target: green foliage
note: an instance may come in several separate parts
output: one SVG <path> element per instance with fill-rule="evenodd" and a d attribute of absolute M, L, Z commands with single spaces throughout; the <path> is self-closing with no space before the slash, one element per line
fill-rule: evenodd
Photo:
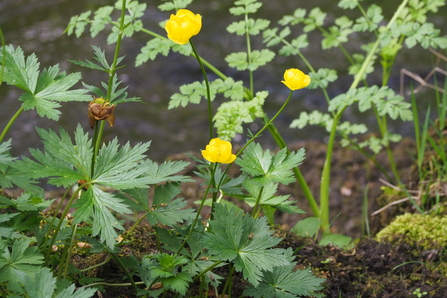
<path fill-rule="evenodd" d="M 233 2 L 236 6 L 229 9 L 230 13 L 236 16 L 244 14 L 249 14 L 256 13 L 258 9 L 262 6 L 262 3 L 257 1 L 258 0 L 240 0 Z"/>
<path fill-rule="evenodd" d="M 305 237 L 314 237 L 318 232 L 320 227 L 321 221 L 319 218 L 315 217 L 308 217 L 306 218 L 301 220 L 297 222 L 297 224 L 292 228 L 292 232 L 293 232 L 298 235 Z"/>
<path fill-rule="evenodd" d="M 321 88 L 324 89 L 328 87 L 329 83 L 336 81 L 338 77 L 336 70 L 325 68 L 321 68 L 316 72 L 310 72 L 309 75 L 311 78 L 311 82 L 308 88 L 311 89 Z"/>
<path fill-rule="evenodd" d="M 130 203 L 134 210 L 139 211 L 145 211 L 148 222 L 154 226 L 158 224 L 169 226 L 173 226 L 178 223 L 191 219 L 193 216 L 193 209 L 184 209 L 187 202 L 180 198 L 175 198 L 180 192 L 180 185 L 169 183 L 162 185 L 156 187 L 151 204 L 148 199 L 149 195 L 147 189 L 131 189 L 124 192 L 132 198 L 138 203 L 136 204 L 131 201 Z"/>
<path fill-rule="evenodd" d="M 213 119 L 219 138 L 229 141 L 235 137 L 237 133 L 243 133 L 243 123 L 253 123 L 256 119 L 264 116 L 263 105 L 268 94 L 266 91 L 257 92 L 255 97 L 249 101 L 234 100 L 222 103 L 218 109 Z M 237 96 L 243 95 L 240 93 L 236 93 Z"/>
<path fill-rule="evenodd" d="M 9 247 L 5 247 L 0 256 L 0 280 L 8 282 L 6 283 L 9 291 L 21 293 L 22 291 L 21 284 L 26 283 L 26 276 L 38 272 L 42 263 L 43 265 L 43 257 L 35 246 L 31 247 L 29 246 L 31 241 L 28 237 L 22 239 L 16 239 L 13 244 L 10 252 Z"/>
<path fill-rule="evenodd" d="M 52 275 L 51 271 L 47 268 L 42 268 L 32 275 L 27 275 L 25 279 L 25 285 L 24 287 L 29 297 L 38 298 L 47 298 L 51 297 L 58 298 L 87 298 L 91 297 L 96 293 L 96 289 L 92 288 L 87 289 L 83 288 L 76 288 L 75 284 L 72 284 L 66 288 L 62 289 L 62 291 L 56 289 L 57 279 Z"/>
<path fill-rule="evenodd" d="M 227 31 L 231 33 L 235 33 L 238 35 L 243 35 L 247 32 L 251 35 L 257 35 L 268 27 L 270 23 L 270 21 L 263 19 L 256 19 L 256 20 L 249 18 L 247 21 L 243 20 L 244 21 L 234 22 L 227 27 Z"/>
<path fill-rule="evenodd" d="M 304 213 L 306 212 L 291 204 L 296 204 L 297 201 L 289 200 L 289 195 L 276 196 L 278 188 L 278 183 L 268 183 L 264 185 L 260 186 L 258 182 L 250 179 L 246 179 L 243 184 L 244 188 L 248 191 L 248 196 L 244 196 L 244 201 L 251 207 L 255 206 L 257 201 L 260 206 L 270 206 L 277 210 L 284 212 L 293 214 L 296 213 Z"/>
<path fill-rule="evenodd" d="M 180 86 L 180 93 L 176 93 L 172 95 L 170 100 L 168 109 L 176 108 L 180 106 L 185 107 L 188 103 L 199 104 L 202 98 L 206 98 L 207 91 L 205 82 L 202 83 L 197 81 L 190 84 L 187 84 Z M 215 98 L 216 91 L 215 87 L 211 83 L 210 90 L 211 96 L 211 100 Z"/>
<path fill-rule="evenodd" d="M 6 46 L 5 57 L 3 57 L 3 51 L 0 51 L 0 60 L 5 62 L 4 67 L 3 80 L 10 85 L 14 85 L 25 91 L 19 98 L 23 102 L 22 106 L 24 110 L 36 110 L 41 117 L 46 117 L 53 120 L 59 120 L 60 111 L 56 109 L 60 107 L 60 102 L 75 101 L 87 101 L 91 100 L 90 96 L 86 95 L 86 90 L 82 89 L 68 90 L 81 79 L 81 73 L 66 74 L 64 71 L 60 72 L 59 64 L 44 69 L 41 73 L 39 70 L 39 63 L 36 56 L 33 54 L 25 58 L 24 52 L 20 47 Z"/>
<path fill-rule="evenodd" d="M 164 3 L 159 5 L 158 8 L 163 11 L 167 11 L 174 10 L 183 9 L 187 7 L 191 2 L 192 4 L 192 0 L 177 0 L 171 1 L 163 0 L 161 1 L 165 1 Z"/>
<path fill-rule="evenodd" d="M 188 263 L 188 259 L 182 256 L 178 256 L 170 254 L 164 253 L 160 253 L 154 256 L 154 258 L 157 262 L 148 268 L 152 277 L 153 278 L 161 282 L 166 289 L 169 289 L 179 293 L 182 295 L 185 295 L 189 285 L 192 281 L 191 275 L 184 271 L 180 270 L 181 266 Z"/>
<path fill-rule="evenodd" d="M 357 32 L 372 31 L 376 30 L 378 27 L 380 23 L 384 18 L 382 14 L 382 8 L 374 4 L 373 4 L 367 9 L 366 16 L 359 17 L 356 21 L 354 27 L 353 25 L 353 30 Z"/>
<path fill-rule="evenodd" d="M 354 23 L 345 16 L 340 17 L 335 20 L 335 25 L 328 28 L 328 31 L 323 32 L 324 39 L 322 41 L 322 49 L 325 50 L 340 46 L 342 43 L 346 43 L 348 40 L 348 36 L 353 32 L 352 25 Z"/>
<path fill-rule="evenodd" d="M 105 53 L 105 51 L 100 49 L 100 48 L 93 45 L 92 46 L 95 56 L 93 59 L 100 63 L 98 64 L 97 64 L 89 60 L 86 60 L 86 62 L 81 61 L 69 60 L 71 62 L 78 65 L 91 69 L 104 71 L 110 73 L 112 67 L 108 62 Z M 122 61 L 124 57 L 121 57 L 117 59 L 117 65 Z"/>
<path fill-rule="evenodd" d="M 119 26 L 120 20 L 113 20 L 112 15 L 115 10 L 121 15 L 122 4 L 122 0 L 115 2 L 115 6 L 106 6 L 98 8 L 94 14 L 93 19 L 90 19 L 92 12 L 88 11 L 72 17 L 69 22 L 65 31 L 69 35 L 74 33 L 78 38 L 83 34 L 88 24 L 90 24 L 90 34 L 93 38 L 100 32 L 104 30 L 110 23 L 112 32 L 108 36 L 107 41 L 109 45 L 117 42 L 118 36 L 120 30 Z M 131 1 L 127 0 L 126 9 L 129 14 L 125 14 L 123 36 L 130 37 L 136 32 L 138 32 L 143 28 L 143 24 L 140 18 L 143 16 L 147 6 L 145 3 L 138 3 L 138 1 Z"/>
<path fill-rule="evenodd" d="M 332 99 L 329 105 L 329 111 L 334 111 L 343 109 L 348 106 L 352 105 L 353 103 L 358 102 L 359 110 L 362 112 L 371 108 L 373 103 L 377 107 L 378 115 L 381 116 L 387 115 L 394 120 L 399 118 L 403 121 L 408 121 L 412 120 L 411 104 L 404 101 L 403 97 L 395 94 L 393 90 L 386 86 L 381 87 L 375 86 L 370 87 L 363 87 L 356 89 L 350 89 L 347 93 L 339 95 Z"/>
<path fill-rule="evenodd" d="M 275 56 L 274 52 L 267 49 L 261 50 L 255 50 L 250 53 L 250 56 L 245 52 L 232 53 L 225 58 L 226 61 L 230 67 L 233 67 L 240 71 L 247 70 L 253 71 L 273 60 Z"/>
<path fill-rule="evenodd" d="M 435 216 L 432 214 L 417 214 L 405 213 L 405 214 L 397 216 L 395 220 L 382 230 L 376 234 L 376 239 L 382 242 L 393 241 L 400 236 L 404 236 L 404 240 L 411 244 L 416 243 L 427 250 L 436 249 L 443 247 L 447 244 L 445 229 L 447 222 L 447 218 L 442 216 Z"/>
<path fill-rule="evenodd" d="M 74 213 L 76 222 L 89 221 L 93 220 L 93 236 L 100 235 L 101 241 L 105 241 L 108 247 L 113 247 L 117 236 L 115 229 L 123 230 L 122 226 L 115 218 L 110 210 L 121 213 L 131 213 L 130 209 L 120 198 L 113 194 L 102 190 L 102 186 L 107 186 L 117 190 L 148 187 L 148 184 L 157 183 L 164 179 L 174 171 L 183 168 L 184 164 L 178 166 L 173 163 L 166 164 L 158 168 L 151 162 L 142 162 L 150 143 L 138 144 L 132 148 L 129 143 L 120 148 L 117 139 L 112 140 L 109 144 L 105 144 L 100 150 L 96 159 L 96 166 L 92 174 L 91 168 L 92 160 L 92 152 L 91 141 L 79 126 L 75 134 L 75 144 L 62 128 L 59 136 L 51 130 L 47 131 L 40 129 L 38 131 L 43 140 L 45 153 L 38 150 L 32 150 L 31 153 L 37 162 L 25 157 L 19 164 L 23 173 L 30 177 L 37 178 L 49 178 L 48 182 L 53 185 L 68 187 L 76 184 L 81 180 L 87 188 L 74 205 L 76 209 Z M 184 182 L 183 177 L 173 178 Z M 150 171 L 151 175 L 144 175 Z M 155 167 L 158 171 L 154 172 Z"/>
<path fill-rule="evenodd" d="M 244 293 L 247 297 L 264 298 L 287 298 L 307 296 L 320 297 L 324 297 L 324 295 L 319 294 L 318 291 L 322 289 L 323 278 L 318 278 L 313 275 L 311 271 L 307 269 L 295 270 L 296 262 L 292 262 L 288 265 L 274 267 L 272 271 L 264 271 L 259 286 L 248 286 Z M 293 261 L 293 251 L 290 249 L 286 249 L 285 254 L 289 260 Z"/>
<path fill-rule="evenodd" d="M 105 90 L 104 91 L 97 87 L 83 83 L 83 86 L 92 93 L 96 95 L 97 98 L 101 97 L 108 100 L 109 104 L 114 104 L 116 105 L 120 103 L 131 102 L 142 102 L 139 97 L 126 97 L 129 95 L 126 91 L 128 87 L 118 88 L 122 82 L 118 80 L 116 73 L 112 78 L 110 92 L 110 96 L 111 97 L 107 98 L 107 92 L 108 86 L 105 82 L 101 82 L 101 84 Z"/>
<path fill-rule="evenodd" d="M 291 263 L 284 256 L 284 249 L 271 248 L 278 244 L 281 239 L 273 237 L 265 218 L 255 219 L 240 212 L 235 212 L 233 208 L 229 209 L 217 203 L 214 213 L 214 219 L 209 221 L 210 232 L 205 234 L 201 242 L 204 248 L 208 250 L 209 254 L 222 261 L 232 261 L 237 272 L 242 272 L 244 277 L 255 286 L 259 285 L 262 275 L 262 271 L 271 271 L 275 266 L 287 265 Z"/>
<path fill-rule="evenodd" d="M 251 182 L 262 186 L 271 183 L 281 183 L 286 185 L 294 181 L 295 179 L 292 169 L 297 166 L 303 161 L 305 153 L 304 148 L 296 152 L 287 153 L 286 147 L 275 154 L 271 154 L 269 150 L 263 151 L 263 150 L 260 144 L 252 143 L 246 148 L 241 157 L 236 160 L 236 164 L 240 166 L 241 170 L 252 176 Z"/>

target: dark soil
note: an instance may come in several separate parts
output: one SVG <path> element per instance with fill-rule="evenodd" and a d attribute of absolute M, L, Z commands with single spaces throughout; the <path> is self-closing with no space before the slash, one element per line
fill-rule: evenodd
<path fill-rule="evenodd" d="M 290 230 L 298 221 L 306 216 L 312 216 L 305 199 L 297 185 L 284 186 L 279 190 L 283 194 L 291 194 L 291 199 L 296 200 L 299 207 L 307 211 L 306 215 L 277 214 L 276 234 L 283 239 L 279 246 L 283 248 L 291 247 L 296 253 L 299 268 L 310 267 L 317 276 L 326 278 L 325 288 L 321 292 L 328 297 L 377 297 L 384 298 L 417 297 L 413 292 L 419 289 L 420 293 L 427 292 L 423 297 L 447 297 L 447 249 L 424 250 L 416 244 L 410 244 L 402 238 L 397 238 L 391 243 L 381 243 L 362 235 L 362 208 L 365 194 L 367 198 L 369 214 L 396 198 L 384 196 L 381 188 L 384 184 L 378 179 L 387 177 L 379 172 L 373 164 L 357 151 L 338 147 L 334 149 L 330 196 L 330 206 L 332 222 L 332 231 L 353 237 L 355 244 L 348 251 L 332 246 L 320 246 L 312 239 L 295 236 Z M 313 193 L 318 194 L 320 177 L 325 157 L 326 145 L 318 142 L 307 142 L 302 144 L 295 144 L 295 149 L 305 147 L 307 152 L 305 161 L 300 167 Z M 405 182 L 416 181 L 412 174 L 414 161 L 411 156 L 414 152 L 414 143 L 410 140 L 403 140 L 394 147 L 397 165 Z M 139 257 L 156 249 L 152 232 L 148 226 L 142 226 L 136 231 L 137 236 L 133 238 L 138 240 L 125 246 L 123 255 Z M 383 228 L 397 215 L 413 209 L 411 203 L 401 203 L 393 206 L 373 217 L 369 217 L 371 236 Z M 112 261 L 91 273 L 90 277 L 98 277 L 112 283 L 123 282 L 123 275 Z M 193 202 L 199 199 L 203 190 L 200 186 L 200 181 L 184 184 L 182 196 L 190 202 L 190 206 L 194 206 Z M 134 297 L 132 288 L 123 287 L 107 287 L 97 297 Z M 233 297 L 240 297 L 246 283 L 236 275 L 234 279 Z M 91 259 L 86 255 L 79 254 L 75 260 L 75 265 L 81 268 L 91 266 Z M 378 155 L 379 164 L 387 167 L 388 161 L 386 155 Z M 195 168 L 193 163 L 183 174 L 191 175 Z M 182 156 L 172 156 L 172 159 L 186 159 Z M 235 167 L 232 172 L 235 176 L 238 171 Z M 102 256 L 98 262 L 102 261 L 107 256 Z M 194 284 L 192 293 L 196 292 Z M 209 211 L 205 210 L 204 215 Z"/>

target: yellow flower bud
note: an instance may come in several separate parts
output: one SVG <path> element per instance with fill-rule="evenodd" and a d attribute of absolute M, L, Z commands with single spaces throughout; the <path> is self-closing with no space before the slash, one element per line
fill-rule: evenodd
<path fill-rule="evenodd" d="M 190 11 L 186 9 L 179 9 L 175 15 L 171 15 L 165 26 L 169 39 L 178 44 L 182 45 L 188 43 L 191 37 L 198 34 L 201 29 L 202 25 L 202 18 L 199 14 L 195 14 Z"/>
<path fill-rule="evenodd" d="M 209 145 L 206 146 L 206 150 L 202 150 L 202 154 L 205 159 L 212 163 L 218 162 L 226 164 L 231 163 L 236 159 L 236 155 L 232 154 L 232 146 L 230 142 L 222 140 L 215 138 L 210 141 Z"/>
<path fill-rule="evenodd" d="M 284 76 L 284 81 L 282 81 L 288 88 L 294 91 L 295 90 L 301 89 L 306 87 L 310 84 L 311 80 L 309 76 L 305 74 L 300 70 L 293 68 L 285 71 Z"/>

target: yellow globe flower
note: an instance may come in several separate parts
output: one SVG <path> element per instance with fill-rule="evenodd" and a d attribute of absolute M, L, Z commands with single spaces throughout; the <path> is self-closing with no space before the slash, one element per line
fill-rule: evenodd
<path fill-rule="evenodd" d="M 231 163 L 236 159 L 236 155 L 232 154 L 232 146 L 230 142 L 222 140 L 218 138 L 213 138 L 215 139 L 211 139 L 209 145 L 206 146 L 206 150 L 201 151 L 204 158 L 210 162 L 213 163 L 217 162 L 226 164 Z"/>
<path fill-rule="evenodd" d="M 301 89 L 306 87 L 310 84 L 311 80 L 309 76 L 305 74 L 300 70 L 293 68 L 291 69 L 287 69 L 284 74 L 284 81 L 282 81 L 288 88 L 294 91 L 295 90 Z"/>
<path fill-rule="evenodd" d="M 179 9 L 175 15 L 171 15 L 165 26 L 169 39 L 178 44 L 182 45 L 188 43 L 190 38 L 200 32 L 202 25 L 202 18 L 199 14 L 195 14 L 190 11 L 186 9 Z"/>

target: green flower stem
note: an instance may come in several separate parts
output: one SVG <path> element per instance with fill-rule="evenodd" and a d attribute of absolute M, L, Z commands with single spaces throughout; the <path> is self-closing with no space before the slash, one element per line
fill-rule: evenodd
<path fill-rule="evenodd" d="M 332 156 L 333 148 L 338 124 L 343 113 L 347 106 L 343 107 L 345 108 L 340 109 L 334 117 L 329 139 L 329 141 L 322 176 L 322 181 L 320 189 L 320 211 L 321 227 L 326 233 L 329 228 L 329 197 L 330 175 Z M 367 68 L 377 50 L 380 43 L 380 38 L 378 38 L 372 47 L 349 89 L 350 90 L 357 88 L 358 85 L 366 71 Z M 386 28 L 385 31 L 389 30 L 407 4 L 409 0 L 404 0 L 399 7 L 393 16 Z"/>
<path fill-rule="evenodd" d="M 104 286 L 119 287 L 128 286 L 132 286 L 132 284 L 130 283 L 113 283 L 99 282 L 95 282 L 97 283 L 88 284 L 90 285 L 85 285 L 83 288 L 98 286 Z M 135 285 L 144 285 L 146 284 L 142 281 L 138 281 L 140 282 L 134 282 Z"/>
<path fill-rule="evenodd" d="M 262 196 L 264 190 L 264 186 L 261 187 L 261 188 L 258 196 L 254 208 L 253 206 L 252 215 L 253 218 L 257 218 L 260 212 L 261 206 L 259 206 L 259 203 Z"/>
<path fill-rule="evenodd" d="M 119 267 L 121 268 L 132 286 L 136 294 L 138 292 L 138 288 L 136 284 L 131 275 L 126 267 L 114 252 L 109 251 L 110 254 Z"/>
<path fill-rule="evenodd" d="M 246 35 L 247 51 L 247 59 L 249 67 L 249 78 L 250 90 L 251 94 L 254 94 L 253 72 L 254 71 L 250 70 L 251 58 L 251 46 L 249 28 L 249 24 L 248 13 L 245 13 L 245 31 Z"/>
<path fill-rule="evenodd" d="M 208 183 L 207 189 L 206 190 L 202 199 L 195 218 L 188 233 L 181 246 L 176 253 L 177 256 L 181 251 L 192 234 L 200 216 L 201 210 L 202 212 L 203 207 L 208 195 L 211 188 L 211 183 Z M 214 175 L 217 168 L 218 163 L 214 163 L 211 175 L 212 179 L 214 179 Z"/>
<path fill-rule="evenodd" d="M 207 95 L 208 108 L 209 128 L 209 135 L 210 141 L 213 137 L 213 131 L 212 118 L 211 99 L 210 86 L 206 71 L 201 60 L 202 60 L 200 56 L 198 55 L 195 47 L 191 39 L 190 40 L 190 44 L 192 48 L 194 54 L 198 62 L 204 78 L 206 87 Z"/>
<path fill-rule="evenodd" d="M 91 270 L 95 268 L 100 267 L 108 263 L 112 258 L 110 255 L 108 258 L 107 256 L 107 259 L 100 263 L 94 265 L 90 267 L 82 269 L 80 269 L 81 272 L 85 272 Z"/>
<path fill-rule="evenodd" d="M 54 230 L 51 241 L 47 250 L 47 253 L 45 259 L 47 263 L 52 250 L 52 246 L 53 246 L 56 240 L 58 232 L 59 232 L 62 224 L 64 220 L 68 213 L 69 209 L 70 209 L 73 202 L 77 197 L 79 192 L 83 189 L 83 187 L 89 185 L 86 183 L 78 187 L 72 195 L 60 217 L 58 224 Z"/>
<path fill-rule="evenodd" d="M 9 130 L 12 125 L 18 117 L 23 111 L 24 109 L 22 105 L 18 110 L 13 116 L 7 124 L 2 133 L 0 136 L 0 143 L 2 142 L 6 134 Z"/>
<path fill-rule="evenodd" d="M 125 19 L 126 5 L 127 1 L 122 1 L 122 8 L 119 27 L 119 31 L 115 48 L 114 58 L 112 63 L 111 68 L 108 73 L 109 73 L 109 78 L 107 91 L 106 100 L 110 100 L 112 90 L 113 82 L 113 78 L 116 72 L 116 68 L 120 49 L 123 36 L 123 32 L 126 26 L 124 24 Z M 94 140 L 94 145 L 91 172 L 93 176 L 94 171 L 94 167 L 97 155 L 101 146 L 101 144 L 104 128 L 104 120 L 101 120 L 99 125 L 100 125 L 99 129 L 95 129 Z M 97 125 L 94 127 L 98 127 L 98 123 Z"/>
<path fill-rule="evenodd" d="M 229 78 L 202 57 L 198 56 L 196 53 L 192 52 L 191 51 L 191 55 L 195 57 L 196 59 L 200 59 L 204 66 L 205 66 L 211 71 L 219 77 L 224 80 Z M 166 40 L 170 40 L 169 39 L 150 30 L 143 28 L 142 27 L 141 31 L 150 35 L 154 37 Z"/>
<path fill-rule="evenodd" d="M 70 242 L 70 244 L 67 248 L 66 258 L 65 261 L 65 265 L 62 278 L 63 277 L 65 280 L 67 277 L 69 264 L 71 263 L 71 257 L 73 249 L 72 250 L 73 246 L 75 240 L 77 228 L 77 224 L 74 224 L 72 227 L 72 234 Z M 62 262 L 62 259 L 59 266 L 60 271 L 63 266 L 61 266 Z M 58 273 L 58 280 L 60 280 L 60 276 Z"/>
<path fill-rule="evenodd" d="M 216 261 L 216 262 L 202 271 L 201 273 L 194 277 L 193 281 L 195 281 L 201 278 L 205 274 L 210 271 L 223 262 L 224 261 Z"/>
<path fill-rule="evenodd" d="M 232 263 L 229 264 L 230 268 L 229 273 L 226 282 L 222 291 L 222 295 L 223 297 L 228 290 L 229 295 L 227 296 L 231 298 L 232 281 L 233 277 L 233 276 L 235 269 L 234 265 L 232 265 Z"/>

